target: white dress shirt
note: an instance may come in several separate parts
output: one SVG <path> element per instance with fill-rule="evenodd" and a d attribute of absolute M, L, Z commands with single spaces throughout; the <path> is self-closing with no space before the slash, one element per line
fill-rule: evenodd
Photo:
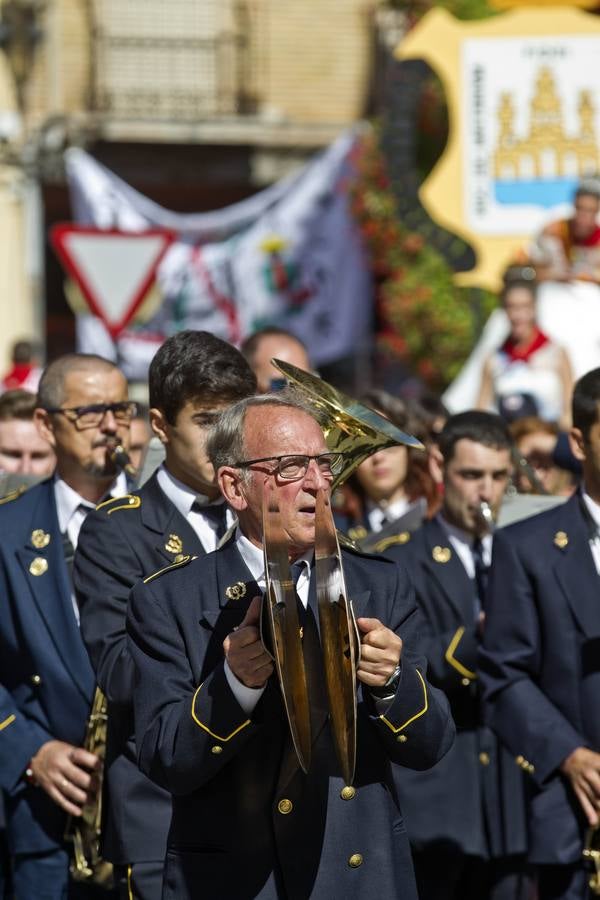
<path fill-rule="evenodd" d="M 54 478 L 54 491 L 59 528 L 62 535 L 66 532 L 74 550 L 76 549 L 81 528 L 88 512 L 96 508 L 96 504 L 83 498 L 58 475 Z M 115 480 L 109 492 L 112 497 L 124 496 L 128 492 L 127 479 L 125 473 L 121 471 Z M 76 618 L 79 624 L 79 611 L 74 592 L 72 590 L 71 598 Z"/>
<path fill-rule="evenodd" d="M 157 479 L 159 486 L 181 514 L 185 518 L 196 533 L 206 552 L 214 551 L 217 547 L 219 539 L 217 535 L 217 524 L 205 517 L 200 509 L 192 509 L 193 504 L 198 498 L 197 492 L 174 477 L 163 464 L 158 468 Z M 226 528 L 230 528 L 235 520 L 235 514 L 227 507 L 226 514 Z M 224 499 L 220 498 L 214 502 L 214 505 L 224 503 Z"/>
<path fill-rule="evenodd" d="M 593 500 L 585 490 L 585 485 L 582 485 L 582 494 L 583 500 L 593 520 L 598 528 L 597 532 L 589 542 L 593 558 L 598 573 L 600 576 L 600 505 Z"/>
<path fill-rule="evenodd" d="M 407 512 L 412 505 L 405 497 L 384 506 L 377 505 L 367 499 L 366 506 L 366 515 L 370 529 L 374 532 L 380 531 L 384 525 L 394 520 L 399 518 Z"/>
<path fill-rule="evenodd" d="M 446 533 L 449 541 L 452 547 L 458 556 L 469 578 L 475 580 L 475 566 L 473 558 L 472 549 L 474 541 L 474 536 L 468 532 L 451 524 L 439 513 L 437 519 Z M 491 563 L 492 551 L 493 535 L 488 533 L 482 537 L 482 555 L 484 564 L 488 567 Z"/>
<path fill-rule="evenodd" d="M 236 546 L 243 560 L 250 572 L 260 591 L 264 592 L 266 587 L 264 565 L 263 550 L 254 544 L 244 536 L 238 526 L 235 538 Z M 264 692 L 265 687 L 255 688 L 250 688 L 245 685 L 235 676 L 225 659 L 224 670 L 229 686 L 239 704 L 246 714 L 250 715 Z M 313 553 L 312 549 L 298 559 L 305 563 L 296 586 L 296 590 L 301 602 L 307 608 Z"/>

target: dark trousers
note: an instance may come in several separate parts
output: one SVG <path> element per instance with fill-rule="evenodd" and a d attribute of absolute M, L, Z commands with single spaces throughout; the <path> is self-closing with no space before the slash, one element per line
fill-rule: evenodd
<path fill-rule="evenodd" d="M 588 888 L 588 880 L 591 873 L 585 872 L 581 865 L 568 866 L 554 865 L 552 866 L 539 866 L 537 870 L 538 876 L 538 900 L 587 900 L 592 896 Z"/>
<path fill-rule="evenodd" d="M 164 861 L 155 862 L 134 863 L 130 866 L 115 866 L 115 880 L 119 893 L 119 900 L 161 900 L 164 865 Z"/>
<path fill-rule="evenodd" d="M 488 861 L 472 856 L 462 854 L 458 848 L 440 847 L 413 852 L 416 880 L 420 900 L 531 900 L 533 887 L 532 878 L 524 859 L 520 857 L 509 857 Z"/>

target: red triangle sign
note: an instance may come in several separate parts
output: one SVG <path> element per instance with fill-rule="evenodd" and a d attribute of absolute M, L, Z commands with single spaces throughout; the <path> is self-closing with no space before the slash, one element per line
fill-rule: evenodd
<path fill-rule="evenodd" d="M 137 233 L 114 230 L 105 230 L 68 223 L 54 225 L 50 232 L 50 239 L 60 261 L 67 272 L 77 283 L 92 313 L 103 321 L 114 341 L 133 318 L 155 278 L 157 267 L 168 248 L 175 240 L 175 233 L 163 229 L 149 230 Z"/>

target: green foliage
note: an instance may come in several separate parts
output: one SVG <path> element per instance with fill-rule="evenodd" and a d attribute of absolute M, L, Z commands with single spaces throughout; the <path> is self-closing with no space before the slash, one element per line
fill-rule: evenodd
<path fill-rule="evenodd" d="M 495 298 L 480 291 L 475 299 L 472 292 L 455 286 L 450 268 L 438 252 L 427 244 L 423 236 L 409 229 L 399 220 L 393 195 L 390 189 L 383 159 L 374 134 L 362 142 L 356 156 L 358 176 L 352 195 L 353 210 L 368 249 L 377 284 L 378 340 L 382 351 L 401 359 L 433 389 L 442 390 L 458 374 L 478 336 L 482 321 L 495 305 Z"/>

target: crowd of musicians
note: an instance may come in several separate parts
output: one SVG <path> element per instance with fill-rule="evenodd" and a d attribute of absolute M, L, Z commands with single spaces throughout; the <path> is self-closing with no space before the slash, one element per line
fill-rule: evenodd
<path fill-rule="evenodd" d="M 560 484 L 564 502 L 501 529 L 495 525 L 508 487 L 536 474 L 515 472 L 514 437 L 503 418 L 487 411 L 467 411 L 440 421 L 443 410 L 434 406 L 418 420 L 396 399 L 380 392 L 363 399 L 405 431 L 420 431 L 426 452 L 399 446 L 375 452 L 334 499 L 346 585 L 356 619 L 361 652 L 357 667 L 358 732 L 355 778 L 346 784 L 334 751 L 323 683 L 314 558 L 316 499 L 327 495 L 343 460 L 325 444 L 321 418 L 305 398 L 283 386 L 268 360 L 275 356 L 307 369 L 306 351 L 295 339 L 272 330 L 250 340 L 242 353 L 207 332 L 184 331 L 166 340 L 150 364 L 148 420 L 165 458 L 139 488 L 114 448 L 128 449 L 137 413 L 120 369 L 98 356 L 72 354 L 52 361 L 42 373 L 36 397 L 0 397 L 0 455 L 12 420 L 28 438 L 11 452 L 46 480 L 6 495 L 0 503 L 0 777 L 4 809 L 2 888 L 10 900 L 117 897 L 123 900 L 300 900 L 332 898 L 432 900 L 580 900 L 591 895 L 581 853 L 600 812 L 600 368 L 578 379 L 572 394 L 569 473 Z M 262 640 L 261 601 L 265 587 L 262 510 L 266 488 L 276 497 L 294 578 L 310 701 L 311 763 L 305 773 L 295 752 L 272 656 Z M 102 856 L 114 866 L 112 888 L 73 879 L 73 827 L 102 783 Z M 97 685 L 108 700 L 108 736 L 104 760 L 85 745 L 86 726 Z"/>

